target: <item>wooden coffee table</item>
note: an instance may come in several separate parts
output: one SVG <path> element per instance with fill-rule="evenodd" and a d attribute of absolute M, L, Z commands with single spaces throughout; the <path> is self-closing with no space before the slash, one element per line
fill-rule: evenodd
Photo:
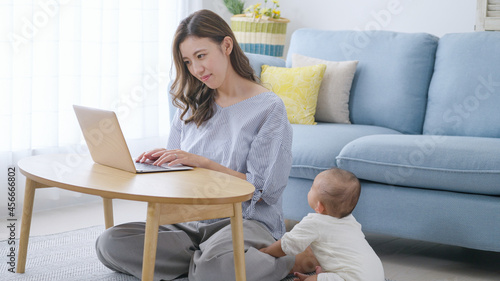
<path fill-rule="evenodd" d="M 143 174 L 134 174 L 94 163 L 89 156 L 74 154 L 56 154 L 35 156 L 22 159 L 18 164 L 20 171 L 27 178 L 21 226 L 17 272 L 24 273 L 25 269 L 35 190 L 39 188 L 55 187 L 82 193 L 100 196 L 103 198 L 105 224 L 106 228 L 113 226 L 113 216 L 112 199 L 121 199 L 148 202 L 143 264 L 142 280 L 153 280 L 156 251 L 159 225 L 207 219 L 230 217 L 233 240 L 236 280 L 246 280 L 245 268 L 242 213 L 242 202 L 251 199 L 255 188 L 249 182 L 230 175 L 210 170 L 199 168 L 193 170 Z"/>

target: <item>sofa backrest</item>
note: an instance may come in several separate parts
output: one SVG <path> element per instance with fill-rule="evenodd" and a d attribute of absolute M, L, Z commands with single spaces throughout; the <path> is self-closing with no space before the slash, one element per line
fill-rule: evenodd
<path fill-rule="evenodd" d="M 440 40 L 436 56 L 435 69 L 429 91 L 427 111 L 424 126 L 424 134 L 430 134 L 464 136 L 500 137 L 500 32 L 478 32 L 446 34 Z"/>
<path fill-rule="evenodd" d="M 285 67 L 286 63 L 282 58 L 274 57 L 266 55 L 247 53 L 245 53 L 249 60 L 250 64 L 254 71 L 256 75 L 260 78 L 261 74 L 262 68 L 261 68 L 263 64 L 279 67 Z"/>
<path fill-rule="evenodd" d="M 438 38 L 430 34 L 418 33 L 404 33 L 385 31 L 330 31 L 311 29 L 299 29 L 293 33 L 287 55 L 287 68 L 292 66 L 292 55 L 296 53 L 306 56 L 333 61 L 340 61 L 359 60 L 353 81 L 349 103 L 350 119 L 353 124 L 375 125 L 390 128 L 404 133 L 415 134 L 422 134 L 427 98 L 427 94 L 433 70 Z"/>

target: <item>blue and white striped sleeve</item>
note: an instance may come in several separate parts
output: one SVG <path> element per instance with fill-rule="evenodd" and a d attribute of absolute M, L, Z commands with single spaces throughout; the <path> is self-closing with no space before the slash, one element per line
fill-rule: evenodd
<path fill-rule="evenodd" d="M 180 109 L 177 109 L 171 122 L 170 131 L 168 138 L 166 149 L 180 149 L 182 125 L 183 120 L 180 120 Z"/>
<path fill-rule="evenodd" d="M 247 180 L 254 185 L 256 189 L 252 201 L 255 203 L 261 199 L 269 205 L 273 205 L 277 203 L 287 183 L 292 163 L 292 155 L 291 151 L 292 139 L 292 129 L 287 117 L 286 110 L 283 103 L 279 102 L 274 107 L 260 129 L 250 148 L 247 161 Z"/>

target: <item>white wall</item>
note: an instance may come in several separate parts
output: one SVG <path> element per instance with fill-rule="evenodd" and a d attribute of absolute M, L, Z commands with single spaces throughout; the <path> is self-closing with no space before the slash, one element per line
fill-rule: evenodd
<path fill-rule="evenodd" d="M 280 0 L 280 8 L 282 16 L 291 20 L 287 30 L 287 44 L 293 31 L 302 28 L 314 28 L 332 30 L 370 30 L 377 29 L 404 32 L 423 32 L 433 34 L 439 37 L 447 33 L 464 32 L 470 32 L 474 31 L 476 7 L 476 0 L 311 0 L 307 1 L 301 0 Z M 203 7 L 215 11 L 229 22 L 231 15 L 223 4 L 223 0 L 203 0 Z M 245 7 L 257 3 L 265 4 L 263 0 L 245 0 Z M 268 0 L 268 5 L 273 1 Z"/>

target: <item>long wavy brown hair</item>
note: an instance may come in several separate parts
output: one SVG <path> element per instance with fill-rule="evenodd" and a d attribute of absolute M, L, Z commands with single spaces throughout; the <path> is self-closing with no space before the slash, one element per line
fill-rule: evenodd
<path fill-rule="evenodd" d="M 181 108 L 183 111 L 180 117 L 186 123 L 194 122 L 198 127 L 204 122 L 210 119 L 214 115 L 215 89 L 211 89 L 191 74 L 183 60 L 180 50 L 180 44 L 191 35 L 200 38 L 208 38 L 217 44 L 221 44 L 225 37 L 229 36 L 233 42 L 233 47 L 230 57 L 231 64 L 237 74 L 244 78 L 259 83 L 250 64 L 248 59 L 238 44 L 232 31 L 228 24 L 219 16 L 215 13 L 209 10 L 199 10 L 186 18 L 180 23 L 176 31 L 172 46 L 173 54 L 173 59 L 176 70 L 176 76 L 170 90 L 173 97 L 172 101 L 175 106 Z M 185 115 L 191 109 L 192 115 L 184 119 Z"/>

